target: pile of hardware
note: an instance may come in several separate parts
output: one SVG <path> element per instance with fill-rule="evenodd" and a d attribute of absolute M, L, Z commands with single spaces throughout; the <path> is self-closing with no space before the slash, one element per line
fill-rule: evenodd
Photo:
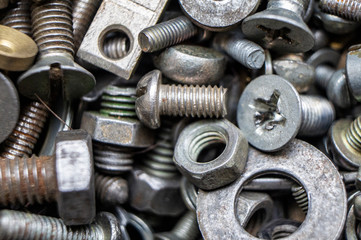
<path fill-rule="evenodd" d="M 355 0 L 114 0 L 0 0 L 0 239 L 92 239 L 96 240 L 131 239 L 195 240 L 282 239 L 361 240 L 361 107 L 361 47 L 360 42 L 361 0 Z"/>

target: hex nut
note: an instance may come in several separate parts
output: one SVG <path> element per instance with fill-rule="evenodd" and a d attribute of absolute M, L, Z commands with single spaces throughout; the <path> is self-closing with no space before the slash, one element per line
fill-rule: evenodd
<path fill-rule="evenodd" d="M 119 118 L 109 117 L 96 112 L 84 112 L 81 123 L 81 128 L 87 131 L 91 135 L 92 139 L 98 142 L 126 147 L 137 147 L 141 148 L 151 146 L 154 142 L 154 135 L 151 130 L 144 126 L 139 120 L 130 118 Z"/>
<path fill-rule="evenodd" d="M 156 67 L 160 69 L 165 76 L 181 84 L 196 85 L 208 85 L 217 83 L 223 75 L 226 67 L 226 59 L 223 54 L 213 49 L 192 45 L 176 45 L 165 50 L 158 56 L 153 59 Z"/>
<path fill-rule="evenodd" d="M 136 209 L 140 211 L 146 211 L 151 212 L 158 215 L 172 216 L 176 216 L 180 214 L 185 210 L 185 206 L 181 197 L 180 190 L 180 184 L 181 176 L 177 176 L 170 178 L 162 178 L 154 176 L 149 174 L 145 171 L 139 168 L 135 168 L 134 170 L 130 172 L 128 180 L 129 184 L 130 198 L 130 205 Z"/>
<path fill-rule="evenodd" d="M 175 147 L 174 156 L 174 162 L 178 168 L 188 180 L 201 189 L 210 190 L 224 186 L 232 182 L 241 175 L 245 167 L 248 153 L 248 143 L 240 129 L 224 118 L 223 120 L 205 120 L 196 122 L 186 127 L 180 135 Z M 214 143 L 225 143 L 225 150 L 216 158 L 210 162 L 202 163 L 196 161 L 202 150 Z"/>
<path fill-rule="evenodd" d="M 58 132 L 55 145 L 55 167 L 58 189 L 57 201 L 58 205 L 58 213 L 66 225 L 77 225 L 90 224 L 95 216 L 96 211 L 95 206 L 95 191 L 94 176 L 93 157 L 91 137 L 83 130 L 75 130 L 71 131 Z"/>

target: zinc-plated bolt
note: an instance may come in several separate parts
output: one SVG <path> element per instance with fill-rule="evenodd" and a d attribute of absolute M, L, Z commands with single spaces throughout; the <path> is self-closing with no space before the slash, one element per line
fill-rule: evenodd
<path fill-rule="evenodd" d="M 322 11 L 333 14 L 346 19 L 354 21 L 361 21 L 361 1 L 357 0 L 320 0 L 319 5 Z"/>
<path fill-rule="evenodd" d="M 86 239 L 99 240 L 116 240 L 121 238 L 118 220 L 113 214 L 105 212 L 100 212 L 97 216 L 94 223 L 84 226 L 73 228 L 67 227 L 61 219 L 29 213 L 19 212 L 21 211 L 5 210 L 0 210 L 0 239 L 25 240 L 31 240 L 35 239 L 40 240 L 46 240 L 50 239 L 57 240 L 82 240 Z"/>
<path fill-rule="evenodd" d="M 33 36 L 39 48 L 40 55 L 36 64 L 26 72 L 19 77 L 18 81 L 19 91 L 25 96 L 34 99 L 36 94 L 44 100 L 48 101 L 57 95 L 60 88 L 61 93 L 66 100 L 78 97 L 83 95 L 91 90 L 95 84 L 95 80 L 92 74 L 75 63 L 73 58 L 74 50 L 72 20 L 72 0 L 51 0 L 41 5 L 36 5 L 32 11 L 32 22 Z"/>
<path fill-rule="evenodd" d="M 121 204 L 125 203 L 128 199 L 128 185 L 127 181 L 119 177 L 115 177 L 103 175 L 96 172 L 95 177 L 95 183 L 96 195 L 102 204 L 109 204 L 113 206 L 121 205 Z"/>
<path fill-rule="evenodd" d="M 237 115 L 238 126 L 242 130 L 250 144 L 263 151 L 271 152 L 279 150 L 291 141 L 297 134 L 300 136 L 316 136 L 321 135 L 327 132 L 335 117 L 335 111 L 333 105 L 325 99 L 317 96 L 309 96 L 299 95 L 295 88 L 286 80 L 279 76 L 275 75 L 264 75 L 253 80 L 245 89 L 239 101 Z"/>
<path fill-rule="evenodd" d="M 205 30 L 199 28 L 194 25 L 186 16 L 181 16 L 176 18 L 163 22 L 147 28 L 141 31 L 138 36 L 138 40 L 139 44 L 144 52 L 154 52 L 162 49 L 182 42 L 186 40 L 199 34 L 201 36 L 205 36 L 204 34 Z"/>
<path fill-rule="evenodd" d="M 251 41 L 247 40 L 243 38 L 242 34 L 232 33 L 218 33 L 214 39 L 214 43 L 215 47 L 220 49 L 224 51 L 233 58 L 246 67 L 252 69 L 260 69 L 263 65 L 265 61 L 265 53 L 262 47 L 255 43 Z"/>
<path fill-rule="evenodd" d="M 257 13 L 248 17 L 243 21 L 242 28 L 243 33 L 248 37 L 252 39 L 257 40 L 266 47 L 280 52 L 296 53 L 301 52 L 305 52 L 313 48 L 314 42 L 314 38 L 311 31 L 304 21 L 303 18 L 308 8 L 309 0 L 269 0 L 266 10 Z"/>
<path fill-rule="evenodd" d="M 292 195 L 298 205 L 302 210 L 305 214 L 307 214 L 308 208 L 308 200 L 307 193 L 303 187 L 297 184 L 295 184 L 291 187 Z"/>
<path fill-rule="evenodd" d="M 10 10 L 9 11 L 5 17 L 3 18 L 1 23 L 6 26 L 16 29 L 29 36 L 31 36 L 31 25 L 30 10 L 31 0 L 21 0 L 17 2 L 17 7 L 14 8 Z"/>
<path fill-rule="evenodd" d="M 102 1 L 103 0 L 75 0 L 74 2 L 73 13 L 73 24 L 74 42 L 74 46 L 75 52 L 76 52 L 80 45 L 84 37 L 99 6 Z"/>
<path fill-rule="evenodd" d="M 2 151 L 0 154 L 1 157 L 10 159 L 14 159 L 18 157 L 28 157 L 31 155 L 34 148 L 38 140 L 40 134 L 45 124 L 48 114 L 47 110 L 43 104 L 39 102 L 33 101 L 26 105 L 21 111 L 19 119 L 15 128 L 9 137 L 6 139 L 2 145 Z"/>
<path fill-rule="evenodd" d="M 173 229 L 169 232 L 159 233 L 155 235 L 155 239 L 158 240 L 192 240 L 196 239 L 199 235 L 200 233 L 198 227 L 196 215 L 196 213 L 192 211 L 188 211 L 177 223 Z"/>
<path fill-rule="evenodd" d="M 226 105 L 226 95 L 227 89 L 215 86 L 189 86 L 161 84 L 162 80 L 162 76 L 160 70 L 153 70 L 144 76 L 138 83 L 137 88 L 136 113 L 139 119 L 147 126 L 154 129 L 160 127 L 160 115 L 194 117 L 207 117 L 216 118 L 223 117 L 227 114 Z"/>
<path fill-rule="evenodd" d="M 337 163 L 345 168 L 350 170 L 354 170 L 361 166 L 361 115 L 353 121 L 346 119 L 342 119 L 334 123 L 331 128 L 329 134 L 329 147 L 334 159 Z"/>

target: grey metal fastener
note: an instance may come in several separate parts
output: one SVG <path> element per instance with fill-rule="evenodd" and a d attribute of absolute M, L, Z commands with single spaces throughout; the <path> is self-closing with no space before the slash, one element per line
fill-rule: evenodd
<path fill-rule="evenodd" d="M 0 210 L 0 239 L 25 240 L 31 240 L 35 239 L 42 240 L 46 240 L 50 239 L 57 240 L 82 240 L 86 239 L 97 240 L 121 240 L 121 234 L 117 218 L 113 214 L 106 212 L 100 212 L 97 216 L 94 223 L 89 225 L 75 228 L 70 228 L 66 226 L 62 220 L 52 217 L 45 216 L 17 211 L 9 210 Z"/>
<path fill-rule="evenodd" d="M 220 118 L 224 117 L 227 113 L 225 105 L 226 103 L 226 94 L 227 90 L 222 87 L 212 86 L 187 86 L 162 84 L 162 73 L 158 70 L 153 70 L 142 77 L 142 79 L 138 82 L 137 89 L 136 112 L 139 119 L 147 126 L 154 129 L 160 127 L 160 115 L 195 117 L 203 117 Z"/>
<path fill-rule="evenodd" d="M 215 48 L 225 52 L 244 66 L 250 69 L 260 69 L 263 65 L 265 61 L 265 53 L 262 47 L 255 43 L 244 38 L 243 34 L 239 32 L 228 32 L 226 33 L 218 33 L 213 40 L 213 44 Z"/>
<path fill-rule="evenodd" d="M 8 12 L 1 21 L 1 24 L 14 28 L 29 36 L 31 36 L 31 23 L 30 12 L 31 0 L 21 0 L 16 2 L 17 6 L 14 8 L 8 11 Z"/>
<path fill-rule="evenodd" d="M 242 24 L 242 30 L 245 35 L 251 39 L 256 40 L 268 48 L 281 52 L 305 52 L 311 49 L 314 44 L 313 34 L 304 21 L 303 17 L 309 4 L 309 0 L 270 0 L 267 5 L 267 9 L 250 16 L 245 19 Z"/>
<path fill-rule="evenodd" d="M 59 214 L 66 225 L 76 225 L 89 224 L 93 219 L 95 215 L 95 202 L 94 179 L 92 156 L 91 138 L 84 130 L 75 130 L 66 132 L 59 132 L 57 136 L 55 156 L 28 157 L 11 159 L 2 158 L 0 161 L 1 167 L 4 171 L 1 175 L 0 182 L 2 193 L 0 196 L 0 203 L 4 206 L 19 203 L 23 205 L 28 204 L 57 201 Z"/>
<path fill-rule="evenodd" d="M 359 67 L 361 61 L 360 57 L 361 53 L 361 44 L 357 44 L 359 45 L 354 45 L 349 48 L 346 59 L 346 64 L 345 68 L 346 72 L 346 76 L 347 84 L 351 94 L 356 100 L 356 101 L 361 102 L 361 71 Z"/>
<path fill-rule="evenodd" d="M 126 180 L 120 177 L 116 176 L 108 176 L 97 173 L 95 173 L 95 189 L 97 198 L 101 203 L 106 205 L 110 204 L 111 206 L 115 206 L 123 204 L 128 200 L 128 184 Z"/>
<path fill-rule="evenodd" d="M 258 239 L 246 232 L 244 228 L 240 226 L 238 214 L 240 207 L 238 199 L 239 194 L 244 184 L 256 176 L 275 172 L 285 174 L 300 182 L 305 189 L 310 202 L 307 217 L 298 230 L 287 238 L 291 240 L 296 239 L 307 239 L 336 240 L 342 235 L 344 225 L 346 218 L 347 206 L 346 191 L 340 175 L 334 165 L 324 154 L 308 143 L 298 140 L 293 140 L 286 148 L 275 154 L 266 154 L 250 148 L 247 164 L 243 175 L 233 183 L 226 187 L 211 191 L 198 190 L 197 213 L 198 221 L 203 237 L 208 240 L 217 239 L 217 240 L 224 239 L 230 240 L 235 239 Z"/>
<path fill-rule="evenodd" d="M 341 17 L 347 19 L 354 21 L 361 21 L 361 2 L 357 0 L 345 0 L 341 1 L 337 0 L 320 0 L 319 5 L 322 11 L 324 11 Z"/>
<path fill-rule="evenodd" d="M 73 56 L 74 52 L 72 21 L 72 1 L 68 0 L 50 0 L 43 4 L 36 5 L 32 12 L 32 22 L 33 36 L 39 48 L 40 55 L 35 65 L 19 77 L 17 83 L 19 88 L 19 92 L 25 96 L 32 99 L 37 99 L 35 93 L 42 99 L 48 101 L 60 92 L 66 100 L 69 100 L 83 95 L 90 91 L 95 86 L 95 79 L 92 74 L 74 62 Z"/>
<path fill-rule="evenodd" d="M 323 98 L 315 96 L 307 96 L 299 95 L 295 88 L 288 81 L 277 75 L 264 75 L 253 80 L 245 89 L 239 101 L 237 113 L 237 122 L 239 127 L 243 132 L 251 145 L 263 151 L 276 151 L 282 148 L 297 135 L 310 136 L 314 136 L 321 135 L 327 132 L 335 117 L 335 111 L 333 106 L 330 102 Z"/>

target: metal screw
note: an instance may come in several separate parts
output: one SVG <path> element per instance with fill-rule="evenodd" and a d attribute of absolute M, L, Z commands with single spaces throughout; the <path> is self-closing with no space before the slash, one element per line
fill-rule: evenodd
<path fill-rule="evenodd" d="M 181 16 L 176 18 L 160 23 L 150 27 L 146 28 L 139 33 L 138 37 L 138 41 L 140 46 L 144 52 L 154 52 L 162 49 L 182 42 L 194 36 L 198 33 L 201 33 L 205 30 L 201 30 L 194 25 L 186 16 Z"/>
<path fill-rule="evenodd" d="M 288 224 L 286 223 L 282 225 L 275 226 L 272 232 L 272 240 L 277 240 L 285 238 L 291 235 L 296 231 L 297 231 L 298 228 L 299 227 L 292 224 Z"/>
<path fill-rule="evenodd" d="M 100 212 L 97 216 L 95 220 L 91 225 L 73 228 L 67 227 L 62 220 L 57 218 L 10 210 L 0 210 L 0 239 L 25 240 L 33 240 L 31 239 L 45 240 L 49 239 L 58 240 L 70 239 L 75 240 L 91 239 L 104 240 L 115 240 L 120 238 L 120 233 L 118 221 L 116 217 L 113 214 L 105 212 Z"/>
<path fill-rule="evenodd" d="M 155 239 L 160 240 L 192 240 L 196 239 L 199 235 L 199 231 L 197 222 L 196 213 L 192 211 L 188 211 L 177 223 L 173 229 L 169 232 L 167 232 L 155 234 Z"/>
<path fill-rule="evenodd" d="M 130 47 L 130 43 L 128 38 L 120 36 L 111 36 L 113 37 L 109 37 L 104 40 L 103 49 L 104 54 L 108 57 L 112 59 L 119 59 L 124 57 L 128 52 Z"/>
<path fill-rule="evenodd" d="M 242 28 L 243 33 L 248 37 L 259 41 L 267 48 L 282 52 L 295 52 L 295 53 L 308 51 L 314 46 L 314 38 L 312 32 L 303 20 L 305 14 L 310 0 L 269 0 L 266 10 L 257 13 L 248 17 L 243 21 Z"/>
<path fill-rule="evenodd" d="M 74 48 L 76 52 L 78 49 L 91 23 L 102 0 L 75 0 L 74 2 L 73 13 L 73 22 L 74 44 Z"/>
<path fill-rule="evenodd" d="M 95 84 L 95 80 L 92 74 L 75 63 L 73 59 L 74 51 L 72 21 L 72 1 L 68 0 L 51 0 L 41 5 L 35 5 L 32 14 L 32 26 L 34 38 L 39 48 L 40 55 L 39 59 L 35 65 L 21 76 L 18 80 L 19 91 L 25 96 L 34 99 L 36 94 L 44 100 L 48 101 L 56 96 L 58 89 L 62 89 L 63 97 L 68 100 L 83 95 L 91 90 Z"/>
<path fill-rule="evenodd" d="M 14 8 L 10 10 L 9 11 L 5 17 L 3 18 L 1 23 L 6 26 L 12 27 L 12 28 L 16 29 L 29 36 L 31 36 L 31 25 L 30 10 L 31 0 L 21 0 L 17 2 L 17 7 Z"/>
<path fill-rule="evenodd" d="M 263 65 L 265 61 L 265 53 L 261 46 L 255 43 L 250 41 L 243 38 L 242 34 L 233 33 L 220 33 L 215 36 L 214 40 L 214 44 L 216 48 L 220 48 L 233 58 L 246 67 L 252 69 L 260 69 Z"/>
<path fill-rule="evenodd" d="M 237 115 L 238 126 L 243 132 L 251 145 L 263 151 L 276 151 L 282 148 L 292 140 L 296 135 L 309 136 L 316 136 L 321 135 L 327 132 L 335 117 L 335 111 L 333 105 L 325 99 L 320 97 L 299 95 L 295 88 L 286 80 L 276 75 L 264 75 L 253 80 L 245 89 L 239 101 Z"/>
<path fill-rule="evenodd" d="M 136 112 L 139 119 L 147 126 L 154 129 L 158 128 L 160 125 L 160 115 L 194 117 L 214 117 L 216 118 L 223 117 L 227 114 L 226 105 L 226 95 L 227 89 L 215 86 L 189 86 L 161 84 L 162 78 L 160 70 L 153 70 L 147 74 L 138 82 L 137 89 Z"/>
<path fill-rule="evenodd" d="M 2 146 L 2 151 L 0 155 L 2 157 L 10 159 L 14 159 L 18 157 L 28 157 L 31 155 L 34 148 L 38 140 L 40 134 L 45 124 L 48 114 L 48 112 L 44 105 L 39 102 L 33 101 L 26 105 L 22 110 L 18 121 L 15 128 L 11 134 L 4 142 Z"/>
<path fill-rule="evenodd" d="M 322 11 L 333 14 L 346 19 L 354 21 L 361 21 L 361 3 L 360 1 L 350 0 L 342 0 L 344 1 L 336 0 L 320 0 L 319 5 Z"/>
<path fill-rule="evenodd" d="M 97 173 L 95 175 L 95 186 L 97 198 L 99 199 L 102 204 L 109 204 L 115 206 L 123 204 L 128 200 L 128 185 L 127 181 L 119 177 L 113 177 L 104 175 Z"/>
<path fill-rule="evenodd" d="M 307 214 L 308 208 L 308 200 L 307 193 L 303 187 L 299 185 L 295 184 L 291 187 L 292 195 L 294 198 L 299 207 L 300 207 L 305 214 Z"/>

